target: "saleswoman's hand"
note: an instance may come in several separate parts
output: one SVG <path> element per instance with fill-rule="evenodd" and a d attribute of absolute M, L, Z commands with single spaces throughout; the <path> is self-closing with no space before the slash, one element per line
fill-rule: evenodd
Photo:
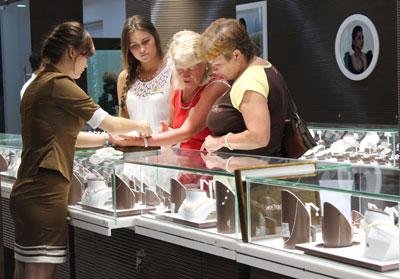
<path fill-rule="evenodd" d="M 152 132 L 150 125 L 150 123 L 146 121 L 137 121 L 138 125 L 137 129 L 136 130 L 141 137 L 144 137 L 151 136 Z"/>
<path fill-rule="evenodd" d="M 206 137 L 204 142 L 202 146 L 201 147 L 201 151 L 206 150 L 209 152 L 213 152 L 218 150 L 224 147 L 224 137 L 215 137 L 210 135 Z"/>
<path fill-rule="evenodd" d="M 118 135 L 109 133 L 108 132 L 109 136 L 110 143 L 119 146 L 143 146 L 143 139 L 135 135 L 128 135 L 124 134 Z"/>

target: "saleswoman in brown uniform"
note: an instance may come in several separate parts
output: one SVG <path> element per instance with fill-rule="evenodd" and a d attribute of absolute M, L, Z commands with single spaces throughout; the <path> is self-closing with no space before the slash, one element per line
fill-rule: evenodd
<path fill-rule="evenodd" d="M 15 278 L 52 278 L 57 264 L 65 262 L 66 258 L 67 232 L 67 202 L 72 173 L 75 146 L 100 146 L 105 144 L 107 140 L 106 136 L 80 133 L 86 120 L 94 128 L 98 127 L 113 133 L 121 133 L 135 130 L 145 136 L 152 134 L 149 123 L 110 116 L 103 110 L 75 83 L 74 79 L 78 79 L 87 66 L 87 58 L 94 54 L 94 46 L 90 36 L 79 22 L 67 22 L 57 26 L 44 42 L 42 52 L 46 67 L 31 84 L 27 89 L 20 106 L 23 145 L 22 158 L 17 180 L 13 187 L 10 200 L 10 205 L 15 227 L 15 259 L 16 263 Z"/>

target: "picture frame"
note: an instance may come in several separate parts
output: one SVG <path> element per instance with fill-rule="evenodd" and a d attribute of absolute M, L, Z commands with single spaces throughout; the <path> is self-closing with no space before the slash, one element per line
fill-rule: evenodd
<path fill-rule="evenodd" d="M 365 79 L 372 73 L 377 63 L 379 55 L 379 40 L 378 33 L 372 21 L 367 17 L 361 14 L 353 14 L 345 19 L 338 29 L 335 42 L 335 55 L 337 63 L 341 72 L 348 78 L 355 81 L 359 81 Z M 361 57 L 355 54 L 357 47 L 359 52 L 361 49 Z"/>
<path fill-rule="evenodd" d="M 258 51 L 257 57 L 258 56 L 268 60 L 267 27 L 267 1 L 261 1 L 245 4 L 236 5 L 236 19 L 242 22 L 245 26 L 248 32 L 250 37 Z"/>

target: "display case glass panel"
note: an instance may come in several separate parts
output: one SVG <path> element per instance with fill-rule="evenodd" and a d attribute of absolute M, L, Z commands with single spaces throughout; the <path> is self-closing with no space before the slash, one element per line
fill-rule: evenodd
<path fill-rule="evenodd" d="M 400 170 L 392 168 L 384 168 L 377 166 L 342 166 L 335 168 L 319 168 L 316 176 L 276 180 L 250 177 L 246 176 L 246 183 L 242 190 L 246 195 L 247 229 L 250 243 L 259 246 L 282 250 L 289 253 L 300 254 L 304 253 L 363 268 L 379 276 L 383 273 L 391 278 L 399 278 L 399 248 L 398 205 L 400 201 L 400 192 L 399 188 Z"/>
<path fill-rule="evenodd" d="M 125 153 L 124 158 L 124 175 L 141 186 L 141 190 L 154 189 L 153 196 L 158 196 L 155 203 L 164 205 L 164 211 L 153 211 L 143 216 L 153 218 L 195 228 L 206 230 L 211 233 L 219 234 L 238 239 L 242 239 L 238 211 L 240 204 L 237 199 L 237 182 L 233 171 L 238 168 L 248 168 L 253 176 L 271 177 L 292 175 L 296 176 L 303 175 L 298 173 L 299 168 L 308 173 L 316 173 L 316 164 L 310 161 L 304 162 L 297 160 L 272 157 L 266 157 L 246 155 L 237 155 L 225 153 L 209 153 L 193 150 L 187 150 L 171 148 L 165 148 L 155 151 L 147 152 Z M 304 166 L 312 166 L 308 168 Z"/>

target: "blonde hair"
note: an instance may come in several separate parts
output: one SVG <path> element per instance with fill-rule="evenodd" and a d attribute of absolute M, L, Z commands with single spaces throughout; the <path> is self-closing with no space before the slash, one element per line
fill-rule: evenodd
<path fill-rule="evenodd" d="M 168 54 L 167 52 L 168 57 L 173 64 L 179 63 L 192 66 L 201 63 L 206 63 L 206 69 L 200 82 L 200 86 L 208 83 L 212 71 L 210 65 L 203 59 L 198 56 L 197 51 L 197 47 L 199 43 L 200 39 L 200 34 L 189 30 L 182 30 L 184 31 L 177 32 L 172 38 L 169 44 Z M 181 78 L 178 78 L 178 87 L 182 87 L 183 85 Z M 174 67 L 174 76 L 178 77 L 178 75 Z"/>
<path fill-rule="evenodd" d="M 239 20 L 234 19 L 220 18 L 211 23 L 201 36 L 200 41 L 197 48 L 199 56 L 207 60 L 212 60 L 222 55 L 229 60 L 232 56 L 234 50 L 238 49 L 243 53 L 247 60 L 256 55 L 256 51 L 246 30 Z"/>

